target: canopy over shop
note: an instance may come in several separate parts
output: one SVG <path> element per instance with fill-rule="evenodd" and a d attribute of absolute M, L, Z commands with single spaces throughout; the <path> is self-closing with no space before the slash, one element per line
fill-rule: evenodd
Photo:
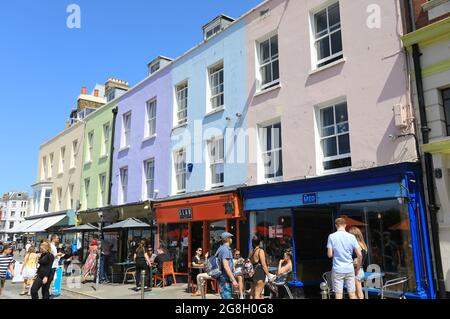
<path fill-rule="evenodd" d="M 156 218 L 158 226 L 158 246 L 166 249 L 174 261 L 175 272 L 182 274 L 188 274 L 192 257 L 196 249 L 201 247 L 205 253 L 214 254 L 220 244 L 220 236 L 225 230 L 235 235 L 233 247 L 240 249 L 240 223 L 242 216 L 242 206 L 237 193 L 238 186 L 223 188 L 205 192 L 192 193 L 168 198 L 155 201 L 153 206 L 156 213 Z"/>
<path fill-rule="evenodd" d="M 18 225 L 8 231 L 10 233 L 17 234 L 21 234 L 25 237 L 28 237 L 34 241 L 38 242 L 44 239 L 48 239 L 51 234 L 56 234 L 63 235 L 63 229 L 75 224 L 75 210 L 68 210 L 64 211 L 46 214 L 42 214 L 25 218 L 25 221 Z M 63 237 L 61 242 L 65 242 Z"/>
<path fill-rule="evenodd" d="M 141 239 L 146 239 L 148 246 L 154 246 L 156 233 L 156 223 L 154 214 L 152 213 L 150 200 L 145 202 L 134 203 L 118 206 L 112 206 L 84 211 L 77 213 L 78 224 L 82 226 L 88 224 L 98 225 L 99 229 L 87 230 L 82 233 L 82 241 L 83 254 L 85 257 L 92 239 L 99 239 L 103 235 L 103 239 L 111 244 L 111 262 L 119 262 L 128 260 L 132 260 L 132 256 L 136 245 Z"/>
<path fill-rule="evenodd" d="M 284 250 L 292 249 L 294 253 L 294 283 L 300 282 L 306 286 L 318 287 L 325 272 L 331 270 L 331 263 L 326 254 L 327 236 L 334 231 L 334 219 L 341 216 L 346 219 L 349 227 L 358 227 L 363 233 L 369 248 L 368 264 L 379 266 L 385 280 L 405 276 L 409 278 L 408 296 L 416 298 L 434 298 L 435 294 L 428 238 L 427 222 L 423 204 L 420 165 L 412 162 L 302 180 L 243 188 L 241 192 L 244 202 L 244 208 L 250 223 L 250 236 L 257 235 L 262 238 L 269 257 L 269 264 L 276 266 Z"/>

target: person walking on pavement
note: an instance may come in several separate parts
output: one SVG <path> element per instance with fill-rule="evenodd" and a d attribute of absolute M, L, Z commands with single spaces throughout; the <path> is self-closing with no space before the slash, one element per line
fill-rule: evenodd
<path fill-rule="evenodd" d="M 231 247 L 233 235 L 229 232 L 225 232 L 221 234 L 222 244 L 217 251 L 216 255 L 219 260 L 220 266 L 221 264 L 222 273 L 218 279 L 218 282 L 220 290 L 220 294 L 222 299 L 233 299 L 232 294 L 232 287 L 238 290 L 239 286 L 233 273 L 234 266 L 233 263 L 233 256 Z"/>
<path fill-rule="evenodd" d="M 97 261 L 98 247 L 97 242 L 94 238 L 90 243 L 89 250 L 89 255 L 83 267 L 82 272 L 82 281 L 83 285 L 86 281 L 86 278 L 90 275 L 95 275 L 95 273 L 97 269 Z"/>
<path fill-rule="evenodd" d="M 24 280 L 23 291 L 19 295 L 31 295 L 30 291 L 34 281 L 36 275 L 38 262 L 38 255 L 36 254 L 36 250 L 34 246 L 30 246 L 24 258 L 23 265 L 22 264 L 21 274 Z"/>
<path fill-rule="evenodd" d="M 39 299 L 38 292 L 40 288 L 42 292 L 42 299 L 50 299 L 50 286 L 51 284 L 50 277 L 52 273 L 52 265 L 55 258 L 51 252 L 51 248 L 50 244 L 45 240 L 40 246 L 41 255 L 38 262 L 39 266 L 36 273 L 36 278 L 31 288 L 31 295 L 32 299 Z"/>
<path fill-rule="evenodd" d="M 102 240 L 101 244 L 102 244 L 100 264 L 100 283 L 109 283 L 109 281 L 108 277 L 109 273 L 110 255 L 112 246 L 110 242 L 106 240 Z"/>
<path fill-rule="evenodd" d="M 13 258 L 11 255 L 12 250 L 10 246 L 6 245 L 5 247 L 4 245 L 0 256 L 0 296 L 2 295 L 2 291 L 4 287 L 6 280 L 6 274 L 8 270 L 13 278 L 14 275 L 14 266 L 13 268 L 14 262 Z"/>
<path fill-rule="evenodd" d="M 336 218 L 335 225 L 338 231 L 328 236 L 327 249 L 327 253 L 328 257 L 333 259 L 332 280 L 336 299 L 343 299 L 344 283 L 350 299 L 356 299 L 356 295 L 355 272 L 358 273 L 360 269 L 362 261 L 362 253 L 355 236 L 346 231 L 346 220 L 343 218 Z M 357 258 L 356 267 L 353 257 L 353 253 L 355 253 Z"/>
<path fill-rule="evenodd" d="M 134 254 L 134 260 L 136 264 L 136 291 L 143 289 L 148 289 L 150 286 L 150 269 L 151 263 L 150 258 L 146 250 L 146 240 L 141 240 Z M 141 279 L 142 271 L 145 271 L 145 278 L 144 287 L 141 287 Z"/>

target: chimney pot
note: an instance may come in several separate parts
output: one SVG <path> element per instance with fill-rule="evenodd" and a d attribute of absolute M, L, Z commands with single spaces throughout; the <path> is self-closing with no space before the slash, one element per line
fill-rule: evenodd
<path fill-rule="evenodd" d="M 96 89 L 94 91 L 94 96 L 97 97 L 99 96 L 99 91 L 100 90 Z"/>
<path fill-rule="evenodd" d="M 82 87 L 82 92 L 81 93 L 82 95 L 86 95 L 87 91 L 87 88 L 86 87 Z"/>

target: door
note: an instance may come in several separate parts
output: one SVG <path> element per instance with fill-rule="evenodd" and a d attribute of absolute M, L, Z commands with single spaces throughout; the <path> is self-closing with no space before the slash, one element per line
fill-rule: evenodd
<path fill-rule="evenodd" d="M 296 262 L 296 275 L 297 280 L 302 282 L 306 285 L 318 285 L 322 280 L 322 275 L 326 272 L 331 270 L 331 261 L 327 256 L 327 248 L 326 248 L 328 237 L 333 231 L 333 208 L 301 208 L 294 209 L 293 216 L 294 238 Z"/>

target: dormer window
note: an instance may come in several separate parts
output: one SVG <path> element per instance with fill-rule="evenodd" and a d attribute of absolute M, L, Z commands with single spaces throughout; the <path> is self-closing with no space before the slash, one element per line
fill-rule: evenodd
<path fill-rule="evenodd" d="M 224 15 L 220 15 L 210 22 L 203 27 L 204 35 L 204 40 L 207 40 L 212 37 L 216 34 L 223 30 L 227 27 L 233 22 L 234 22 L 234 19 Z"/>
<path fill-rule="evenodd" d="M 150 73 L 152 74 L 160 69 L 160 63 L 159 61 L 150 66 Z"/>

